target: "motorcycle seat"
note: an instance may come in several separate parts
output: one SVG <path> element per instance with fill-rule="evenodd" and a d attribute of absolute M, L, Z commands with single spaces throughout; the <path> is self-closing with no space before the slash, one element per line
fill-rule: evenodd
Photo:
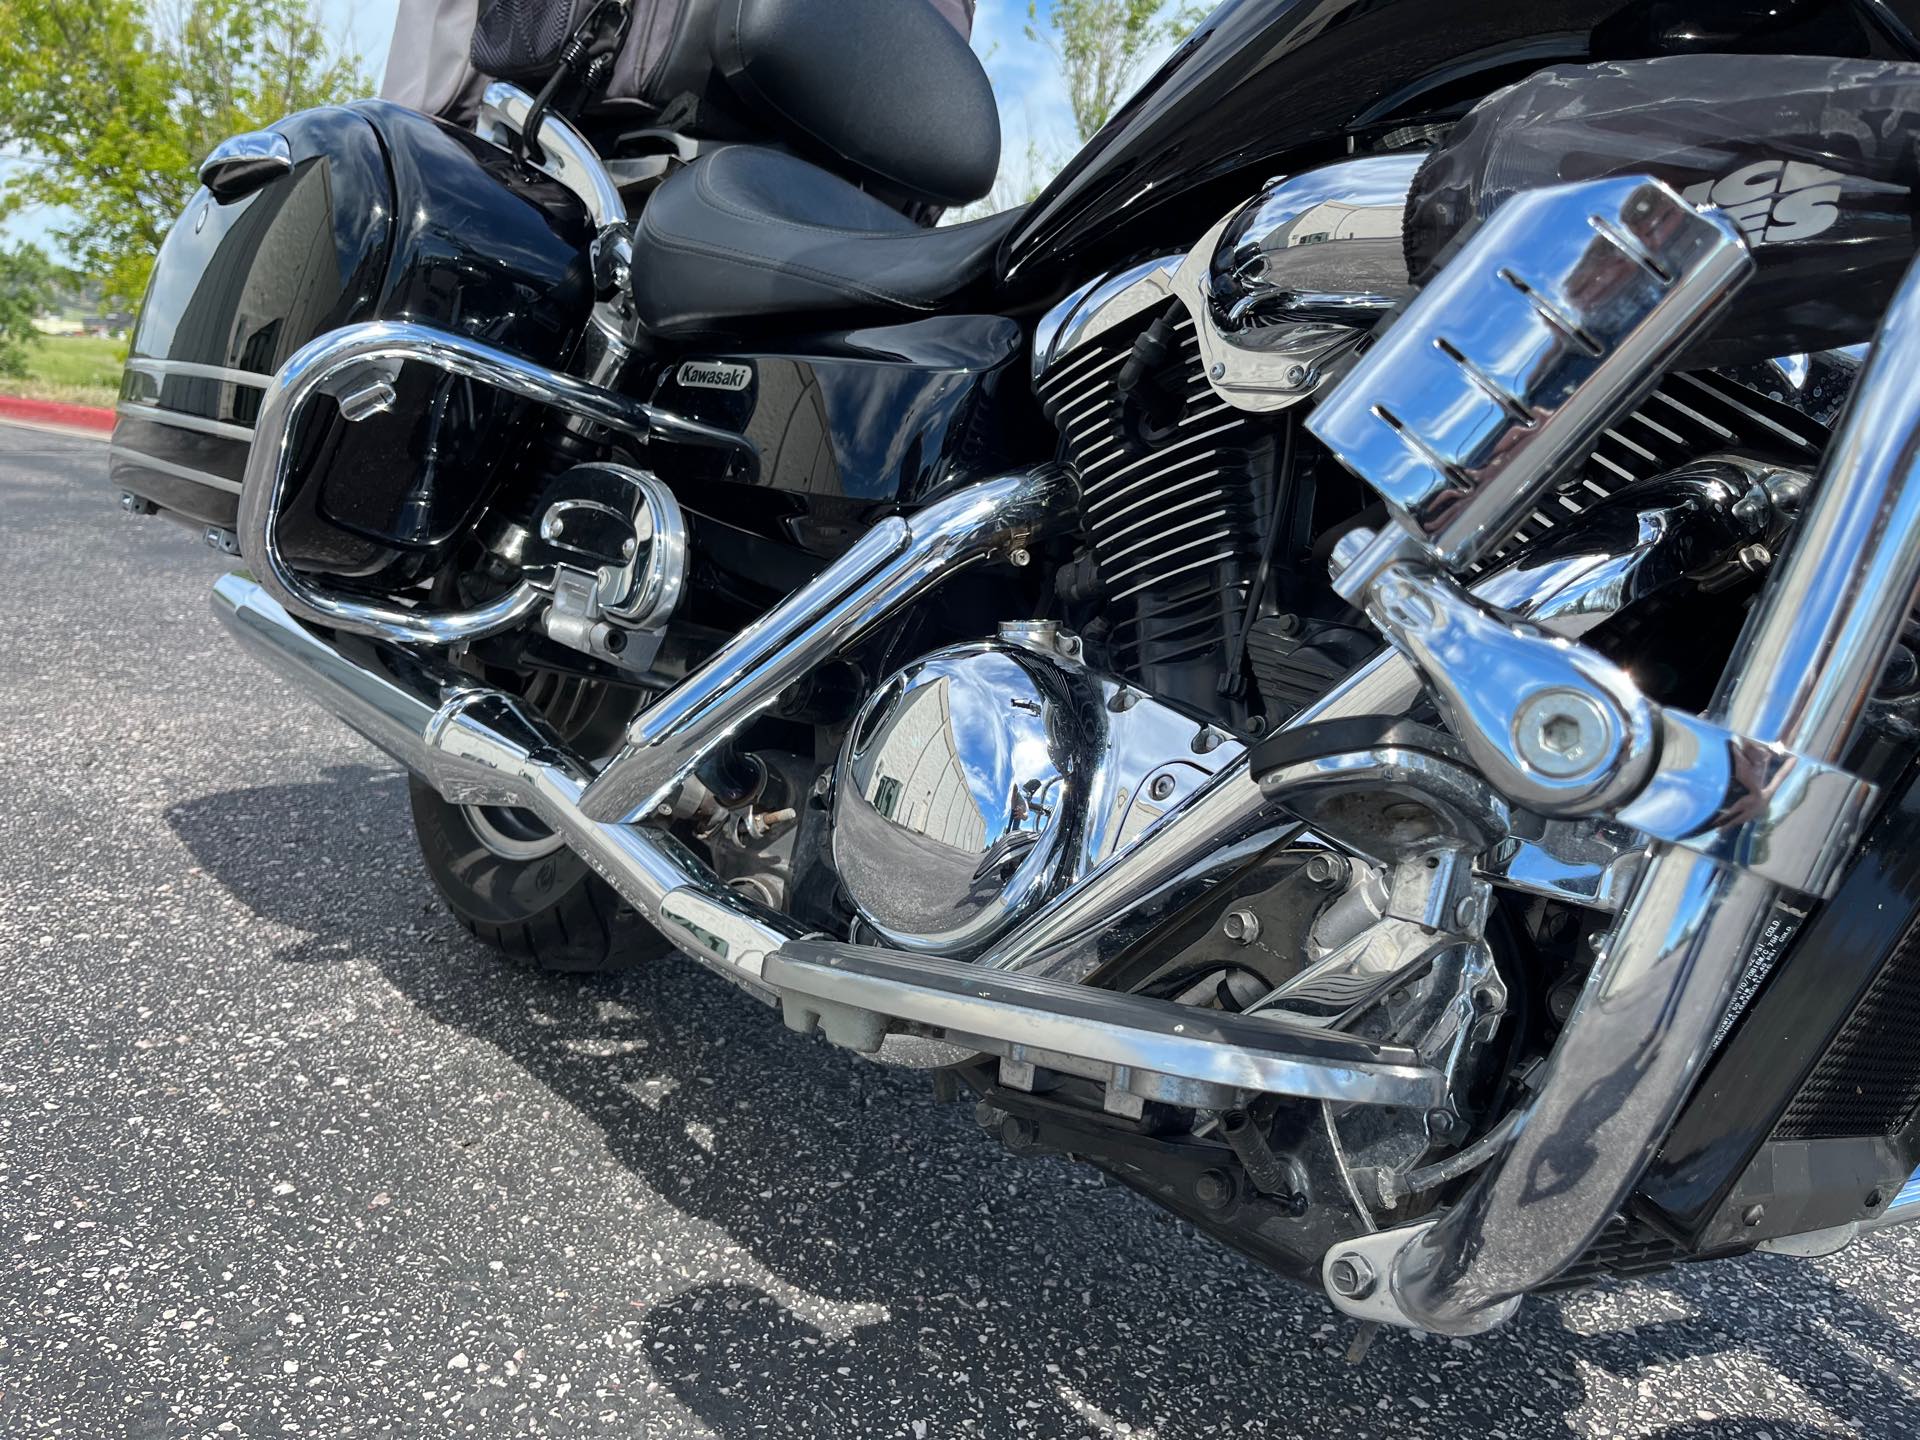
<path fill-rule="evenodd" d="M 668 179 L 650 196 L 635 226 L 630 282 L 637 319 L 649 334 L 677 337 L 713 333 L 738 333 L 745 325 L 777 317 L 844 316 L 855 321 L 945 310 L 990 281 L 998 248 L 1021 212 L 1017 209 L 969 223 L 926 229 L 848 181 L 785 151 L 737 144 L 710 152 Z"/>

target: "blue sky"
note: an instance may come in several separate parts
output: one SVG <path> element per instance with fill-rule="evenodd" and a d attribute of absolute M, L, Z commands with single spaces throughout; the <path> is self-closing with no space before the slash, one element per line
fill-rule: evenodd
<path fill-rule="evenodd" d="M 1027 0 L 979 0 L 973 42 L 993 78 L 1003 117 L 1005 172 L 1026 167 L 1029 139 L 1052 164 L 1065 160 L 1075 146 L 1066 92 L 1044 47 L 1026 38 Z M 318 0 L 318 8 L 330 32 L 361 53 L 376 80 L 384 64 L 395 11 L 395 0 Z M 40 211 L 15 216 L 0 226 L 0 233 L 12 239 L 31 239 L 54 248 L 48 233 L 61 219 L 56 212 Z M 1039 6 L 1044 18 L 1048 5 Z"/>

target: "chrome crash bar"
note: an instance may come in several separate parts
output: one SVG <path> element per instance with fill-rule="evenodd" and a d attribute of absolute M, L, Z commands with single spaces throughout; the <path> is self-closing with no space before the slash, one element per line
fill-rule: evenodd
<path fill-rule="evenodd" d="M 390 408 L 397 398 L 394 382 L 403 364 L 416 361 L 454 376 L 492 386 L 529 401 L 560 409 L 638 440 L 656 438 L 752 453 L 743 438 L 634 400 L 472 339 L 414 323 L 382 320 L 325 333 L 292 355 L 266 388 L 245 473 L 237 523 L 241 554 L 256 566 L 261 585 L 289 612 L 315 624 L 401 643 L 443 646 L 503 632 L 531 618 L 549 597 L 526 580 L 490 602 L 465 610 L 436 612 L 333 594 L 289 567 L 278 548 L 277 533 L 290 478 L 295 423 L 309 404 L 330 396 L 345 421 L 358 424 Z"/>
<path fill-rule="evenodd" d="M 1739 858 L 1659 842 L 1615 924 L 1510 1146 L 1442 1218 L 1365 1236 L 1329 1251 L 1324 1272 L 1337 1304 L 1355 1317 L 1467 1334 L 1501 1322 L 1525 1294 L 1552 1279 L 1583 1253 L 1621 1206 L 1671 1125 L 1707 1053 L 1779 887 Z M 1803 513 L 1790 554 L 1768 581 L 1707 718 L 1732 733 L 1821 765 L 1838 766 L 1920 586 L 1920 329 L 1920 267 L 1910 270 L 1886 317 Z"/>

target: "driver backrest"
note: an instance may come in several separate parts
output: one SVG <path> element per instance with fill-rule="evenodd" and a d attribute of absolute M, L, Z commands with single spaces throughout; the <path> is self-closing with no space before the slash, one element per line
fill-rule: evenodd
<path fill-rule="evenodd" d="M 947 205 L 962 205 L 983 197 L 992 186 L 1001 153 L 998 112 L 987 74 L 960 31 L 928 0 L 717 0 L 710 49 L 717 69 L 737 98 L 790 138 L 816 145 L 842 163 L 831 167 L 905 196 Z"/>

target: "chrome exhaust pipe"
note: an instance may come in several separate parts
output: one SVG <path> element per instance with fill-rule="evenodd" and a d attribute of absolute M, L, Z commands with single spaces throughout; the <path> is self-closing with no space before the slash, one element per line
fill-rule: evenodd
<path fill-rule="evenodd" d="M 1076 502 L 1074 482 L 1066 470 L 1048 465 L 969 484 L 908 517 L 890 517 L 877 525 L 839 559 L 740 634 L 631 723 L 625 747 L 589 787 L 581 808 L 594 821 L 640 821 L 663 803 L 703 756 L 768 707 L 790 685 L 957 571 L 997 551 L 1011 552 L 1025 545 L 1045 526 L 1073 513 Z"/>
<path fill-rule="evenodd" d="M 327 640 L 294 620 L 263 586 L 236 572 L 215 582 L 213 612 L 241 646 L 455 803 L 506 805 L 532 810 L 679 949 L 769 1003 L 775 997 L 760 977 L 766 955 L 810 932 L 730 889 L 669 834 L 588 820 L 578 804 L 593 775 L 525 704 L 433 659 L 376 641 L 346 635 Z"/>
<path fill-rule="evenodd" d="M 1106 1079 L 1118 1096 L 1155 1096 L 1169 1083 L 1204 1086 L 1224 1106 L 1245 1090 L 1380 1104 L 1430 1107 L 1444 1096 L 1445 1079 L 1409 1049 L 1270 1020 L 1203 1014 L 1168 1002 L 1013 976 L 984 976 L 969 964 L 824 942 L 728 888 L 663 830 L 593 821 L 580 808 L 592 773 L 526 705 L 431 658 L 364 637 L 323 637 L 296 621 L 262 586 L 243 574 L 229 574 L 215 584 L 212 609 L 241 646 L 456 803 L 517 806 L 534 811 L 677 947 L 765 1001 L 781 1001 L 787 1022 L 797 1029 L 825 1028 L 843 1043 L 898 1063 L 891 1051 L 924 1039 L 888 1033 L 897 1019 L 922 1023 L 964 1047 L 942 1046 L 942 1061 L 986 1051 L 1014 1059 L 1039 1054 Z"/>

